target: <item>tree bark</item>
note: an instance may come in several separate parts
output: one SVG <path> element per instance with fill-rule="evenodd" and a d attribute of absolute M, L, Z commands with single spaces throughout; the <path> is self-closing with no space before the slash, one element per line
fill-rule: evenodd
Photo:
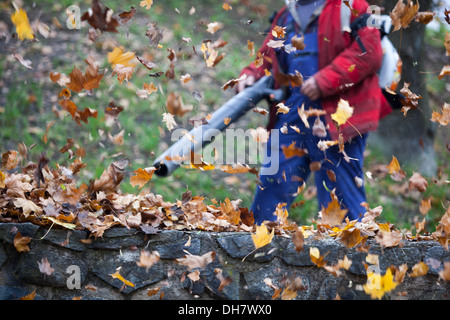
<path fill-rule="evenodd" d="M 419 101 L 419 109 L 409 110 L 406 116 L 399 110 L 394 110 L 392 114 L 382 120 L 377 132 L 371 135 L 368 141 L 368 147 L 381 152 L 389 161 L 393 155 L 397 157 L 401 165 L 405 165 L 427 176 L 434 176 L 437 170 L 437 166 L 434 148 L 434 140 L 436 128 L 430 120 L 431 116 L 431 111 L 428 94 L 426 88 L 424 41 L 425 41 L 425 26 L 413 20 L 408 27 L 391 33 L 389 37 L 394 46 L 398 50 L 403 63 L 401 82 L 398 89 L 402 88 L 405 83 L 410 83 L 409 90 L 423 97 Z M 383 14 L 390 14 L 397 1 L 387 0 L 371 0 L 370 4 L 378 5 L 385 8 Z M 431 1 L 420 1 L 420 11 L 425 11 L 431 9 Z"/>

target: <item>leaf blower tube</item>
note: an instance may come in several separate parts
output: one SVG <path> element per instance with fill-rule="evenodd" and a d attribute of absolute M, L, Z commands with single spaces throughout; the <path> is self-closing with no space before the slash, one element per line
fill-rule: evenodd
<path fill-rule="evenodd" d="M 234 122 L 259 103 L 263 99 L 268 99 L 273 102 L 279 102 L 283 100 L 284 94 L 283 89 L 273 90 L 273 76 L 263 76 L 258 82 L 242 91 L 229 100 L 213 113 L 207 123 L 193 128 L 188 134 L 183 134 L 177 142 L 176 142 L 156 159 L 153 164 L 156 169 L 155 174 L 162 177 L 170 175 L 184 160 L 191 159 L 191 151 L 195 154 L 200 153 L 203 147 L 214 141 L 214 136 L 222 131 L 230 124 Z"/>

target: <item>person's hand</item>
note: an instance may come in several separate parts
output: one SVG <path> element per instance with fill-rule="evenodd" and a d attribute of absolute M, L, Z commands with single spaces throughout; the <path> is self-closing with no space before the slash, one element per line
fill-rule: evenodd
<path fill-rule="evenodd" d="M 303 83 L 300 92 L 305 95 L 312 101 L 319 99 L 321 94 L 320 90 L 315 79 L 311 76 Z"/>
<path fill-rule="evenodd" d="M 248 76 L 244 79 L 238 82 L 237 87 L 237 93 L 241 92 L 242 91 L 247 87 L 252 86 L 255 82 L 255 77 L 251 75 L 249 76 Z"/>

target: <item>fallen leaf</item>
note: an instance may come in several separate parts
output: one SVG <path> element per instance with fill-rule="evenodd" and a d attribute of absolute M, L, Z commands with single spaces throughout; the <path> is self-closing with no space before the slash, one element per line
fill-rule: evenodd
<path fill-rule="evenodd" d="M 325 263 L 324 259 L 326 255 L 322 256 L 321 257 L 320 252 L 318 248 L 316 247 L 310 247 L 310 258 L 313 263 L 319 268 L 324 266 L 325 264 Z"/>
<path fill-rule="evenodd" d="M 443 269 L 439 271 L 439 278 L 444 280 L 445 281 L 450 281 L 450 262 L 446 261 L 448 262 L 444 262 L 444 267 Z"/>
<path fill-rule="evenodd" d="M 174 116 L 170 113 L 163 113 L 163 117 L 162 122 L 164 122 L 166 124 L 167 128 L 169 131 L 173 130 L 173 128 L 177 125 L 175 121 Z"/>
<path fill-rule="evenodd" d="M 11 16 L 11 20 L 14 25 L 15 25 L 17 34 L 20 40 L 23 41 L 24 39 L 33 40 L 34 36 L 30 25 L 26 11 L 21 8 L 16 8 L 16 10 Z"/>
<path fill-rule="evenodd" d="M 37 206 L 33 201 L 23 198 L 18 198 L 14 200 L 14 204 L 17 208 L 21 208 L 24 216 L 26 218 L 33 212 L 37 215 L 41 215 L 43 211 L 41 207 Z"/>

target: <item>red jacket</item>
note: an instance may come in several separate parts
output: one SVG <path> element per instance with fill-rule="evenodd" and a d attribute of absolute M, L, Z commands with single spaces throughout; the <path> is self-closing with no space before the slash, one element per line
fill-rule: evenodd
<path fill-rule="evenodd" d="M 322 12 L 319 17 L 318 37 L 319 47 L 319 70 L 314 76 L 321 93 L 321 100 L 322 108 L 327 112 L 325 116 L 331 137 L 337 141 L 339 133 L 337 128 L 331 118 L 331 114 L 335 112 L 340 98 L 347 100 L 354 109 L 353 116 L 339 129 L 345 141 L 357 135 L 376 130 L 380 119 L 392 111 L 379 86 L 377 72 L 381 65 L 383 55 L 379 30 L 364 27 L 359 30 L 358 34 L 367 51 L 363 54 L 357 42 L 352 39 L 349 33 L 341 31 L 340 8 L 343 0 L 327 0 Z M 253 75 L 257 79 L 262 77 L 266 68 L 274 74 L 279 73 L 279 68 L 274 50 L 267 46 L 268 41 L 274 38 L 270 31 L 259 50 L 264 57 L 264 64 L 257 69 L 253 63 L 242 70 L 241 74 Z M 359 15 L 366 13 L 369 4 L 364 0 L 354 0 L 352 8 L 359 11 Z M 272 105 L 268 129 L 272 128 L 276 118 L 276 113 Z M 287 8 L 283 7 L 274 18 L 271 28 L 277 25 L 277 21 Z M 358 17 L 352 15 L 351 21 Z"/>

